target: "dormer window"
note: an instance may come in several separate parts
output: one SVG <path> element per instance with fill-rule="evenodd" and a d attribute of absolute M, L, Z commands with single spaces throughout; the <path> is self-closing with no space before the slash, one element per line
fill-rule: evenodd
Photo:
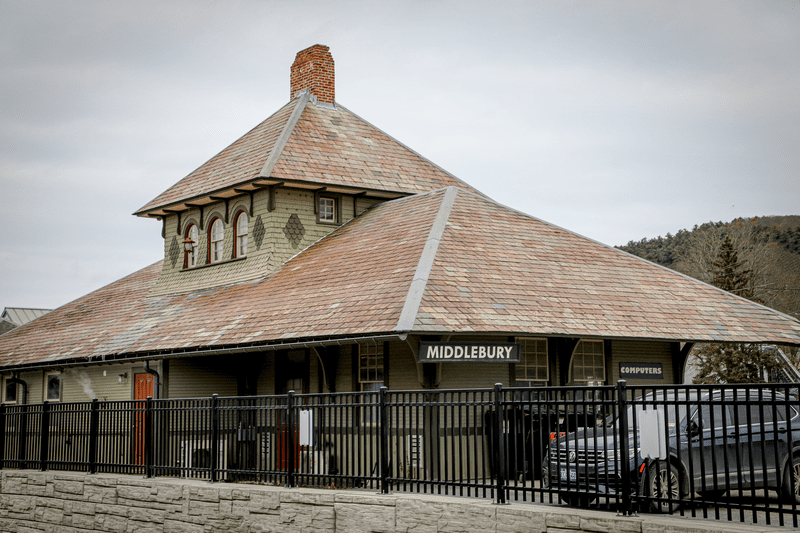
<path fill-rule="evenodd" d="M 209 258 L 208 262 L 211 263 L 222 261 L 223 257 L 224 243 L 224 228 L 222 220 L 220 218 L 216 218 L 210 223 L 209 234 Z"/>
<path fill-rule="evenodd" d="M 191 251 L 187 253 L 184 268 L 192 268 L 196 266 L 198 253 L 198 230 L 196 224 L 190 224 L 185 233 L 185 238 L 191 239 L 193 242 Z"/>
<path fill-rule="evenodd" d="M 318 219 L 320 223 L 336 223 L 337 219 L 336 215 L 337 211 L 336 206 L 336 198 L 321 196 L 319 199 L 318 213 L 320 217 Z"/>
<path fill-rule="evenodd" d="M 247 256 L 248 247 L 248 214 L 244 211 L 240 211 L 237 215 L 235 219 L 234 229 L 235 233 L 234 240 L 234 258 Z"/>

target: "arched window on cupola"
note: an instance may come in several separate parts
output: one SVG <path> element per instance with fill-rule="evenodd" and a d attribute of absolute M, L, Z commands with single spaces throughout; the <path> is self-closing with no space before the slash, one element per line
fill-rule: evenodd
<path fill-rule="evenodd" d="M 224 226 L 221 218 L 214 218 L 209 225 L 209 240 L 208 263 L 213 263 L 222 261 L 224 248 Z"/>
<path fill-rule="evenodd" d="M 248 227 L 249 220 L 246 211 L 239 211 L 235 217 L 234 228 L 234 258 L 246 256 L 248 251 L 248 236 L 249 232 Z"/>

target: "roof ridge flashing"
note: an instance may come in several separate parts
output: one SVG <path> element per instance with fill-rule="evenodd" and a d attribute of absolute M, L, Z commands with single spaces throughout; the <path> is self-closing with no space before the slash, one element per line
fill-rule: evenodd
<path fill-rule="evenodd" d="M 282 132 L 272 147 L 271 151 L 260 172 L 258 177 L 270 177 L 272 171 L 276 165 L 302 113 L 310 99 L 311 95 L 308 88 L 298 92 L 295 99 L 297 100 L 295 107 L 286 123 Z"/>
<path fill-rule="evenodd" d="M 420 256 L 407 296 L 396 327 L 396 331 L 407 332 L 413 329 L 419 309 L 432 268 L 436 258 L 437 251 L 458 193 L 461 189 L 455 186 L 450 186 L 438 191 L 445 191 L 439 210 L 433 223 L 430 232 Z"/>

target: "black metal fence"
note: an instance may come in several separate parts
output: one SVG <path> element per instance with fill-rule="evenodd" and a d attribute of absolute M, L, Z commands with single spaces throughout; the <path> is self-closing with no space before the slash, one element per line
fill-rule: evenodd
<path fill-rule="evenodd" d="M 622 381 L 617 386 L 477 389 L 471 390 L 377 391 L 373 392 L 189 399 L 0 405 L 0 468 L 98 472 L 207 479 L 211 481 L 251 481 L 295 486 L 327 486 L 441 494 L 491 499 L 498 503 L 528 501 L 600 508 L 626 513 L 649 511 L 760 523 L 798 526 L 800 499 L 800 415 L 796 390 L 787 385 L 627 387 Z"/>

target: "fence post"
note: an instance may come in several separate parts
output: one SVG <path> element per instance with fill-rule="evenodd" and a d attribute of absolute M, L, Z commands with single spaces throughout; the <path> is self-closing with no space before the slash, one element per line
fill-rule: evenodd
<path fill-rule="evenodd" d="M 18 443 L 17 456 L 18 468 L 24 469 L 28 466 L 25 460 L 27 447 L 27 433 L 29 409 L 27 404 L 22 404 L 19 415 L 19 422 Z"/>
<path fill-rule="evenodd" d="M 287 429 L 286 433 L 287 445 L 287 487 L 295 487 L 295 434 L 294 391 L 290 390 L 287 395 Z"/>
<path fill-rule="evenodd" d="M 152 448 L 152 397 L 148 396 L 145 401 L 144 426 L 143 430 L 145 474 L 146 479 L 152 477 L 152 465 L 153 467 Z"/>
<path fill-rule="evenodd" d="M 95 398 L 91 401 L 89 436 L 89 455 L 88 459 L 89 465 L 89 474 L 95 474 L 97 470 L 97 447 L 99 428 L 99 400 Z"/>
<path fill-rule="evenodd" d="M 631 493 L 631 480 L 629 472 L 627 472 L 627 465 L 628 451 L 630 448 L 627 409 L 628 403 L 627 399 L 626 380 L 619 380 L 617 383 L 617 394 L 619 429 L 619 433 L 620 457 L 625 459 L 618 462 L 620 470 L 619 474 L 621 479 L 622 493 L 622 505 L 620 512 L 624 515 L 629 515 L 633 514 Z"/>
<path fill-rule="evenodd" d="M 496 479 L 496 488 L 497 494 L 495 504 L 506 504 L 506 495 L 504 490 L 505 480 L 505 449 L 502 404 L 502 383 L 496 383 L 494 389 L 495 418 L 494 437 L 494 452 L 495 466 L 494 470 Z"/>
<path fill-rule="evenodd" d="M 5 463 L 5 451 L 6 429 L 5 412 L 6 408 L 5 404 L 0 404 L 0 470 L 4 469 Z"/>
<path fill-rule="evenodd" d="M 49 446 L 49 402 L 45 401 L 42 405 L 41 423 L 40 430 L 40 471 L 46 471 L 47 465 Z"/>
<path fill-rule="evenodd" d="M 219 449 L 219 436 L 220 432 L 219 425 L 219 397 L 216 393 L 212 394 L 211 403 L 211 441 L 210 482 L 213 483 L 217 481 L 217 471 L 219 467 L 218 461 Z"/>
<path fill-rule="evenodd" d="M 388 444 L 389 432 L 387 398 L 388 387 L 381 386 L 379 392 L 379 404 L 380 442 L 380 485 L 382 494 L 389 494 L 389 489 L 387 479 L 389 474 L 388 469 Z"/>

